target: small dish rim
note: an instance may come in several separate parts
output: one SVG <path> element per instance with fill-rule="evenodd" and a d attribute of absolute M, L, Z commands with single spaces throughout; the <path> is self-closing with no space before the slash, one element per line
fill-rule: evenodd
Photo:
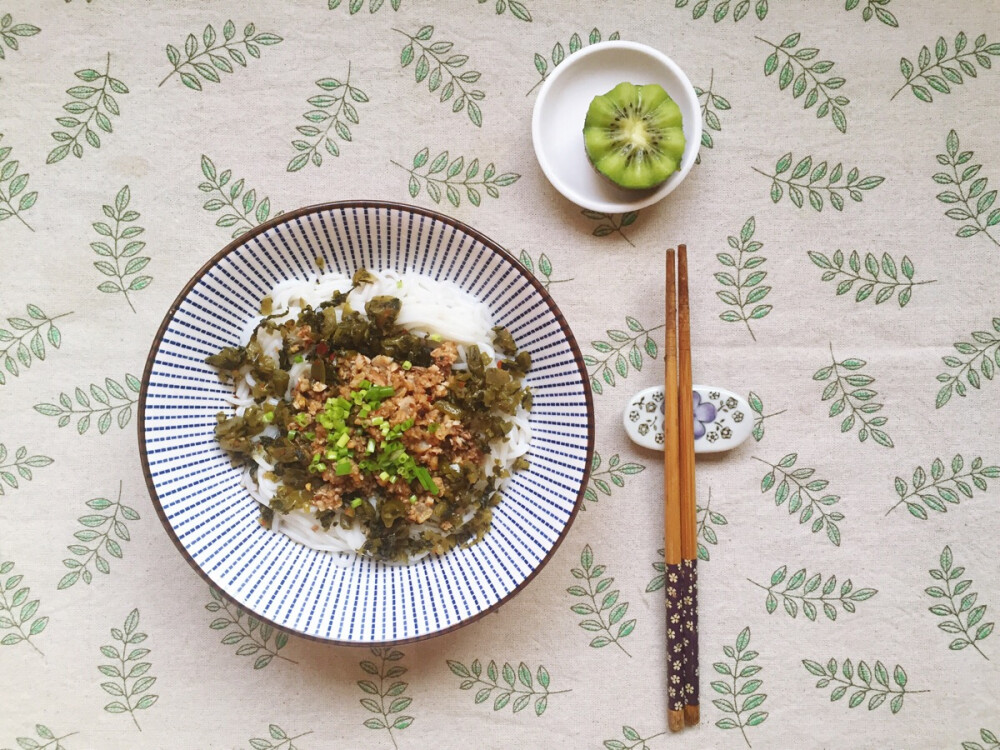
<path fill-rule="evenodd" d="M 595 200 L 573 189 L 558 173 L 545 154 L 542 144 L 543 123 L 542 106 L 549 93 L 566 71 L 589 56 L 619 49 L 642 53 L 654 59 L 669 70 L 679 81 L 689 108 L 700 114 L 697 94 L 688 77 L 676 62 L 660 50 L 638 42 L 616 40 L 599 42 L 588 46 L 568 56 L 547 78 L 539 91 L 533 108 L 532 121 L 532 140 L 536 159 L 550 184 L 567 200 L 586 209 L 608 213 L 620 213 L 645 208 L 658 202 L 676 189 L 685 179 L 695 164 L 700 148 L 702 133 L 702 124 L 700 116 L 694 118 L 692 137 L 688 139 L 679 170 L 661 185 L 650 192 L 641 191 L 642 197 L 632 201 L 617 201 Z"/>

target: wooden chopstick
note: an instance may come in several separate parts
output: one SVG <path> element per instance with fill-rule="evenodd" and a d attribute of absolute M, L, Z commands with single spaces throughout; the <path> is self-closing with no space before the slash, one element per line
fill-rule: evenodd
<path fill-rule="evenodd" d="M 679 462 L 681 553 L 684 562 L 682 580 L 685 586 L 684 618 L 682 622 L 684 652 L 686 656 L 686 668 L 684 681 L 685 697 L 684 717 L 686 725 L 696 725 L 700 721 L 698 666 L 697 591 L 697 545 L 693 397 L 690 332 L 690 315 L 686 245 L 682 244 L 678 246 L 678 375 Z"/>
<path fill-rule="evenodd" d="M 676 584 L 680 571 L 682 556 L 680 505 L 680 436 L 678 432 L 678 414 L 679 394 L 677 346 L 677 297 L 674 249 L 669 249 L 666 254 L 666 298 L 665 302 L 666 322 L 664 400 L 665 413 L 664 482 L 665 585 L 668 707 L 668 726 L 671 732 L 680 731 L 684 726 L 685 693 L 683 686 L 685 671 L 682 633 L 673 620 L 681 603 L 676 594 L 679 590 Z"/>

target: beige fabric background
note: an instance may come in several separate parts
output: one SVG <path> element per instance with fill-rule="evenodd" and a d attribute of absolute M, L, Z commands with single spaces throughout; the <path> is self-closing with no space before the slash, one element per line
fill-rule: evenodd
<path fill-rule="evenodd" d="M 49 727 L 68 749 L 245 748 L 277 724 L 302 748 L 600 748 L 607 739 L 642 748 L 621 731 L 633 726 L 650 748 L 742 748 L 741 731 L 714 726 L 727 715 L 712 705 L 713 664 L 748 626 L 768 718 L 745 732 L 754 748 L 956 748 L 1000 727 L 1000 637 L 993 635 L 962 651 L 951 651 L 924 590 L 946 544 L 992 620 L 1000 603 L 998 491 L 993 487 L 923 522 L 898 509 L 892 479 L 956 454 L 1000 464 L 996 423 L 1000 386 L 989 382 L 936 410 L 940 359 L 999 314 L 1000 248 L 986 236 L 959 238 L 932 179 L 952 128 L 994 189 L 1000 177 L 1000 152 L 995 135 L 1000 61 L 926 104 L 904 89 L 898 61 L 943 37 L 952 51 L 957 32 L 1000 38 L 1000 4 L 978 1 L 891 0 L 898 29 L 863 17 L 839 0 L 773 0 L 765 19 L 714 20 L 668 1 L 527 0 L 531 24 L 472 0 L 403 0 L 399 9 L 327 10 L 325 0 L 272 1 L 7 0 L 0 12 L 41 29 L 0 60 L 0 132 L 39 198 L 22 216 L 0 222 L 0 316 L 23 317 L 30 302 L 58 320 L 63 344 L 0 386 L 0 443 L 54 459 L 0 498 L 0 561 L 12 561 L 49 624 L 30 641 L 0 648 L 0 748 Z M 701 570 L 702 726 L 674 737 L 665 732 L 662 592 L 646 593 L 662 543 L 659 456 L 629 445 L 619 418 L 630 393 L 659 381 L 663 367 L 650 359 L 595 397 L 598 453 L 648 467 L 581 512 L 556 555 L 530 586 L 497 613 L 448 636 L 401 648 L 412 725 L 392 733 L 366 728 L 359 661 L 375 658 L 365 649 L 333 648 L 295 638 L 262 670 L 210 628 L 209 590 L 173 548 L 147 497 L 136 449 L 135 424 L 81 434 L 32 408 L 78 387 L 141 373 L 154 331 L 180 287 L 228 238 L 198 190 L 203 153 L 283 209 L 334 199 L 370 197 L 408 202 L 406 165 L 426 146 L 522 175 L 495 200 L 441 207 L 513 251 L 552 260 L 552 292 L 586 353 L 632 315 L 649 329 L 661 325 L 665 248 L 686 241 L 691 253 L 695 380 L 761 396 L 769 417 L 763 439 L 698 464 L 699 494 L 728 519 Z M 534 160 L 529 126 L 538 75 L 532 58 L 595 28 L 660 48 L 678 62 L 696 84 L 728 99 L 714 143 L 680 189 L 618 233 L 593 237 L 597 225 L 551 189 Z M 284 169 L 316 79 L 345 76 L 349 61 L 353 83 L 370 96 L 339 156 L 291 174 Z M 284 39 L 199 93 L 172 79 L 164 47 L 230 19 Z M 110 51 L 112 73 L 130 88 L 99 148 L 46 165 L 75 71 L 102 68 Z M 481 74 L 483 128 L 443 105 L 399 63 L 404 36 L 428 24 Z M 816 117 L 762 71 L 770 47 L 795 31 L 845 78 L 847 133 Z M 92 226 L 126 183 L 147 245 L 149 287 L 131 294 L 134 314 L 120 295 L 100 293 Z M 788 151 L 886 178 L 841 212 L 771 202 L 766 172 Z M 907 307 L 836 295 L 806 253 L 840 250 L 911 257 L 919 282 Z M 829 364 L 830 345 L 839 357 L 866 359 L 895 448 L 841 433 L 811 374 Z M 747 328 L 720 320 L 717 252 L 754 215 L 773 311 Z M 801 526 L 759 488 L 766 466 L 793 452 L 841 497 L 841 547 Z M 833 702 L 800 662 L 832 658 L 903 665 L 913 691 L 898 714 Z M 58 590 L 87 499 L 116 497 L 140 514 L 110 573 Z M 637 624 L 623 647 L 591 648 L 567 590 L 585 544 L 607 568 Z M 879 591 L 834 621 L 767 613 L 760 587 L 781 564 Z M 131 716 L 107 712 L 99 649 L 138 607 L 157 703 Z M 475 703 L 446 660 L 546 667 L 553 692 L 543 716 Z M 424 190 L 413 202 L 434 207 Z"/>

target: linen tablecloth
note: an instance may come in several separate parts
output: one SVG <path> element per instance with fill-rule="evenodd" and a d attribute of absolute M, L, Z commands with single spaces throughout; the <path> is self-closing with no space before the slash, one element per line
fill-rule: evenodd
<path fill-rule="evenodd" d="M 0 698 L 0 747 L 43 748 L 651 748 L 997 748 L 1000 731 L 1000 637 L 992 631 L 1000 599 L 997 410 L 1000 405 L 1000 204 L 995 201 L 1000 159 L 995 123 L 1000 97 L 1000 5 L 980 0 L 443 0 L 149 1 L 9 0 L 0 4 Z M 534 581 L 496 613 L 445 637 L 392 649 L 335 648 L 274 632 L 214 595 L 177 552 L 157 518 L 143 482 L 135 436 L 138 381 L 156 327 L 183 283 L 235 233 L 285 210 L 316 202 L 365 196 L 438 208 L 494 237 L 548 286 L 587 355 L 596 409 L 596 451 L 584 507 L 558 551 Z M 698 166 L 667 200 L 637 213 L 603 215 L 574 207 L 549 186 L 533 157 L 529 121 L 538 86 L 566 57 L 596 41 L 619 38 L 651 44 L 674 58 L 698 88 L 705 130 Z M 698 462 L 703 724 L 674 737 L 666 734 L 660 455 L 630 445 L 621 423 L 628 396 L 662 379 L 664 252 L 682 241 L 691 249 L 695 381 L 731 389 L 748 398 L 755 436 L 736 451 Z"/>

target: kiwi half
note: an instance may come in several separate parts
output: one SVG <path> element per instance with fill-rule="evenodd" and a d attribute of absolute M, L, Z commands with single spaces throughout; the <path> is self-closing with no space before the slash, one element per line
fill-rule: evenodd
<path fill-rule="evenodd" d="M 686 143 L 682 127 L 682 115 L 680 109 L 663 88 L 657 84 L 637 85 L 623 81 L 605 94 L 594 98 L 589 106 L 584 125 L 585 148 L 589 159 L 598 171 L 619 186 L 632 189 L 651 188 L 663 182 L 678 169 Z"/>

